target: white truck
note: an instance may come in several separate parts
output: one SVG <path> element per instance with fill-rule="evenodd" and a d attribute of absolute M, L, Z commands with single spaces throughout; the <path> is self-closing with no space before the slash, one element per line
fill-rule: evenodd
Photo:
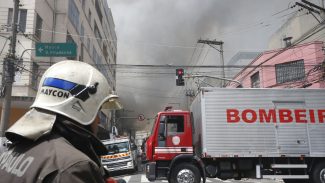
<path fill-rule="evenodd" d="M 157 114 L 153 130 L 146 143 L 146 157 L 148 162 L 146 166 L 146 176 L 151 181 L 158 179 L 166 179 L 172 183 L 193 182 L 200 182 L 202 177 L 204 182 L 207 177 L 217 177 L 221 179 L 261 178 L 283 179 L 285 183 L 311 182 L 316 183 L 325 183 L 325 89 L 236 89 L 202 88 L 192 103 L 190 111 L 162 111 Z"/>
<path fill-rule="evenodd" d="M 137 171 L 138 169 L 137 152 L 137 148 L 135 144 L 131 142 L 129 138 L 127 137 L 114 137 L 113 139 L 105 140 L 102 141 L 103 143 L 106 147 L 108 151 L 108 155 L 101 156 L 101 161 L 105 169 L 106 169 L 110 172 L 125 170 Z"/>

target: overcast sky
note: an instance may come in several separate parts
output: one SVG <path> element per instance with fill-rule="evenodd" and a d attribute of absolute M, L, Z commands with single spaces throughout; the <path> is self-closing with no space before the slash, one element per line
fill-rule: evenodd
<path fill-rule="evenodd" d="M 224 41 L 224 54 L 225 62 L 229 61 L 233 55 L 241 51 L 262 51 L 267 49 L 267 44 L 270 37 L 289 17 L 298 8 L 290 8 L 296 1 L 288 0 L 107 0 L 112 11 L 117 37 L 117 64 L 166 65 L 220 65 L 219 52 L 207 45 L 197 44 L 198 39 L 204 39 Z M 152 67 L 142 68 L 127 67 L 117 69 L 117 90 L 123 101 L 129 116 L 136 116 L 142 113 L 148 118 L 154 117 L 157 112 L 167 105 L 182 108 L 186 107 L 187 103 L 184 99 L 186 87 L 175 87 L 175 67 L 167 68 L 156 68 Z M 212 74 L 220 76 L 220 70 Z M 313 0 L 312 2 L 319 4 L 319 0 Z"/>

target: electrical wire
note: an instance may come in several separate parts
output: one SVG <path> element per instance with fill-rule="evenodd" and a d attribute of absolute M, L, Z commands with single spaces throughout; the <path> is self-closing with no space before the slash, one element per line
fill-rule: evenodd
<path fill-rule="evenodd" d="M 257 65 L 259 66 L 278 56 L 279 55 L 292 48 L 295 46 L 296 46 L 301 42 L 307 39 L 318 32 L 322 30 L 322 29 L 317 30 L 316 28 L 316 31 L 308 35 L 304 38 L 299 41 L 298 41 L 294 44 L 292 44 L 292 45 L 285 48 L 274 54 L 259 64 Z M 253 68 L 253 70 L 247 73 L 243 78 L 243 79 L 245 78 L 255 70 Z M 321 25 L 323 24 L 318 24 Z M 325 22 L 324 20 L 323 22 Z"/>
<path fill-rule="evenodd" d="M 167 47 L 172 47 L 174 46 L 172 45 L 167 45 Z M 197 46 L 193 47 L 191 47 L 189 48 L 193 48 L 197 49 Z M 159 46 L 164 46 L 164 44 L 160 44 Z M 176 46 L 174 45 L 175 47 L 179 47 L 176 45 Z M 189 47 L 184 47 L 184 48 L 188 48 Z M 193 66 L 189 66 L 187 67 L 191 67 Z M 207 66 L 210 67 L 212 66 Z M 113 39 L 112 41 L 114 41 Z M 180 47 L 182 47 L 181 45 Z M 140 65 L 139 67 L 141 67 Z M 155 67 L 154 65 L 153 67 Z M 116 40 L 115 39 L 115 41 L 116 41 Z M 207 55 L 207 54 L 206 53 L 206 55 Z M 206 57 L 206 56 L 205 55 L 205 57 Z M 204 61 L 204 60 L 203 59 L 203 61 Z M 137 67 L 137 66 L 136 65 L 136 67 Z"/>
<path fill-rule="evenodd" d="M 7 42 L 9 39 L 8 37 L 5 42 L 3 47 L 2 48 L 0 52 L 0 54 L 1 56 L 3 52 L 5 47 L 6 47 L 7 43 Z M 4 37 L 3 35 L 2 37 Z"/>

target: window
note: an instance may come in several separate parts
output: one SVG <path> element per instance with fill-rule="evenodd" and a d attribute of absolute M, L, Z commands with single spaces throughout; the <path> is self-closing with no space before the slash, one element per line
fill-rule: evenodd
<path fill-rule="evenodd" d="M 31 85 L 33 89 L 37 89 L 38 79 L 39 69 L 39 65 L 35 62 L 33 62 L 32 65 L 32 76 Z"/>
<path fill-rule="evenodd" d="M 158 147 L 164 147 L 166 144 L 166 126 L 167 116 L 162 115 L 159 120 L 158 138 Z"/>
<path fill-rule="evenodd" d="M 93 51 L 92 55 L 93 61 L 96 63 L 94 64 L 98 64 L 98 60 L 97 59 L 98 55 L 96 50 L 94 46 L 93 47 Z"/>
<path fill-rule="evenodd" d="M 99 67 L 100 69 L 101 63 L 101 57 L 96 50 L 94 46 L 93 48 L 93 60 L 95 63 L 98 69 Z"/>
<path fill-rule="evenodd" d="M 27 11 L 27 9 L 19 9 L 18 16 L 18 31 L 23 32 L 27 31 L 26 30 Z M 11 26 L 12 26 L 13 18 L 13 8 L 9 8 L 8 11 L 8 15 L 7 24 Z M 9 31 L 9 29 L 6 30 Z"/>
<path fill-rule="evenodd" d="M 84 45 L 85 44 L 81 43 L 80 50 L 79 61 L 83 61 L 84 59 L 83 60 L 84 56 Z"/>
<path fill-rule="evenodd" d="M 87 0 L 82 0 L 82 7 L 84 11 L 85 9 L 85 1 Z"/>
<path fill-rule="evenodd" d="M 69 5 L 68 16 L 72 24 L 78 32 L 79 22 L 79 12 L 77 7 L 75 3 L 74 4 L 74 0 L 69 0 Z"/>
<path fill-rule="evenodd" d="M 87 50 L 88 50 L 89 54 L 91 54 L 91 50 L 90 49 L 91 49 L 91 46 L 90 46 L 90 38 L 87 37 Z M 91 56 L 91 55 L 90 55 Z"/>
<path fill-rule="evenodd" d="M 119 142 L 121 143 L 117 143 L 109 144 L 105 145 L 108 151 L 108 155 L 118 154 L 119 153 L 128 152 L 129 150 L 129 143 L 127 142 Z"/>
<path fill-rule="evenodd" d="M 97 25 L 95 22 L 94 26 L 94 30 L 95 36 L 99 44 L 100 44 L 100 42 L 102 38 Z"/>
<path fill-rule="evenodd" d="M 81 23 L 80 32 L 80 37 L 82 42 L 84 42 L 84 38 L 85 40 L 84 35 L 84 28 L 82 24 Z"/>
<path fill-rule="evenodd" d="M 13 14 L 13 9 L 11 8 L 8 9 L 8 14 L 7 25 L 11 27 L 12 26 Z M 7 29 L 7 31 L 10 31 L 10 29 Z"/>
<path fill-rule="evenodd" d="M 42 22 L 43 24 L 42 20 L 43 21 L 41 17 L 40 18 L 39 14 L 36 14 L 36 23 L 35 32 L 35 36 L 40 40 L 41 40 L 41 36 L 42 30 L 41 31 L 42 27 Z"/>
<path fill-rule="evenodd" d="M 100 5 L 98 0 L 95 0 L 95 6 L 99 19 L 101 22 L 102 24 L 102 17 L 103 17 L 101 12 Z"/>
<path fill-rule="evenodd" d="M 88 15 L 88 19 L 90 26 L 91 24 L 91 10 L 89 8 Z"/>
<path fill-rule="evenodd" d="M 175 133 L 179 133 L 184 132 L 184 117 L 182 116 L 168 116 L 167 119 L 167 133 L 171 134 Z"/>
<path fill-rule="evenodd" d="M 108 74 L 107 70 L 102 62 L 102 56 L 97 52 L 95 47 L 93 45 L 93 53 L 92 53 L 93 55 L 92 56 L 93 60 L 96 65 L 96 66 L 101 73 L 108 78 Z"/>
<path fill-rule="evenodd" d="M 106 44 L 104 42 L 103 47 L 103 54 L 106 60 L 108 57 L 108 53 Z"/>
<path fill-rule="evenodd" d="M 76 44 L 72 37 L 69 33 L 68 31 L 67 33 L 66 40 L 67 44 L 69 41 L 69 43 L 73 43 Z M 67 59 L 71 60 L 75 60 L 78 58 L 74 57 L 67 57 Z"/>
<path fill-rule="evenodd" d="M 259 72 L 257 72 L 251 76 L 251 88 L 260 88 L 260 81 Z"/>
<path fill-rule="evenodd" d="M 276 83 L 279 84 L 292 81 L 296 81 L 301 80 L 305 78 L 305 71 L 304 64 L 304 60 L 297 60 L 299 61 L 285 62 L 287 63 L 277 64 L 275 65 L 276 73 Z"/>
<path fill-rule="evenodd" d="M 19 12 L 19 22 L 18 20 L 19 24 L 19 31 L 24 32 L 26 31 L 26 27 L 27 13 L 27 9 L 20 9 Z"/>

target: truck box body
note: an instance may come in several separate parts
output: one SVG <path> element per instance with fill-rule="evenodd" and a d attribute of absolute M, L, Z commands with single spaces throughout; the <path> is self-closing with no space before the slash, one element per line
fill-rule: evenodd
<path fill-rule="evenodd" d="M 209 88 L 203 88 L 193 102 L 191 108 L 194 123 L 193 134 L 193 142 L 196 154 L 202 157 L 279 157 L 283 156 L 290 157 L 325 157 L 325 90 L 321 89 L 231 89 Z"/>

